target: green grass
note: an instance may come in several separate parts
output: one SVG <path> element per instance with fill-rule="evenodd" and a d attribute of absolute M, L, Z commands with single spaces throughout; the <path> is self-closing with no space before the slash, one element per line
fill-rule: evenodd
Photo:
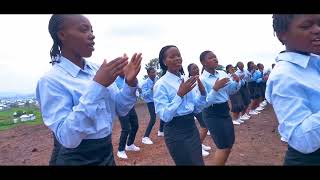
<path fill-rule="evenodd" d="M 7 130 L 16 127 L 20 125 L 36 125 L 41 124 L 43 123 L 41 114 L 38 108 L 34 107 L 28 107 L 30 108 L 25 107 L 23 108 L 12 108 L 8 110 L 2 111 L 0 111 L 0 131 L 3 130 Z M 13 120 L 14 119 L 13 114 L 15 112 L 19 110 L 28 112 L 29 110 L 33 111 L 36 118 L 34 121 L 20 122 L 20 121 L 14 125 Z"/>

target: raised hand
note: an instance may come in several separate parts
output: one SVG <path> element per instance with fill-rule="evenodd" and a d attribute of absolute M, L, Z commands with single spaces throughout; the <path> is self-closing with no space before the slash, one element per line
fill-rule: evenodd
<path fill-rule="evenodd" d="M 232 74 L 233 80 L 237 82 L 241 81 L 240 80 L 239 76 L 235 75 L 237 74 Z"/>
<path fill-rule="evenodd" d="M 177 93 L 181 98 L 186 94 L 192 90 L 196 85 L 196 83 L 198 76 L 194 76 L 190 78 L 186 81 L 185 83 L 183 79 L 180 85 Z"/>
<path fill-rule="evenodd" d="M 102 85 L 106 87 L 107 87 L 114 82 L 118 75 L 122 73 L 123 69 L 128 63 L 128 58 L 126 57 L 119 57 L 107 63 L 107 60 L 105 60 L 96 73 L 96 74 L 93 79 L 93 80 Z"/>
<path fill-rule="evenodd" d="M 141 68 L 141 59 L 142 61 L 141 53 L 137 54 L 138 53 L 134 53 L 134 55 L 132 57 L 130 62 L 125 66 L 124 71 L 126 82 L 128 85 L 133 87 L 136 86 L 137 82 L 137 78 L 136 77 L 139 72 Z"/>
<path fill-rule="evenodd" d="M 217 91 L 222 88 L 225 87 L 230 80 L 229 78 L 225 78 L 221 79 L 222 80 L 218 79 L 216 80 L 214 85 L 213 88 L 216 92 Z"/>
<path fill-rule="evenodd" d="M 197 79 L 199 90 L 202 96 L 203 94 L 203 96 L 206 95 L 206 91 L 204 86 L 199 77 Z"/>

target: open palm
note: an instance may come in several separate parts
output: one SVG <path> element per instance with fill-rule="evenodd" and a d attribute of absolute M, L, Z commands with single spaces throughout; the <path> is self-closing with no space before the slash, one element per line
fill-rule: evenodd
<path fill-rule="evenodd" d="M 140 54 L 135 53 L 132 57 L 130 61 L 126 66 L 124 69 L 125 79 L 126 77 L 126 82 L 131 86 L 135 86 L 136 84 L 136 77 L 139 72 L 141 68 L 141 62 L 142 58 L 141 55 L 143 54 L 139 53 Z"/>

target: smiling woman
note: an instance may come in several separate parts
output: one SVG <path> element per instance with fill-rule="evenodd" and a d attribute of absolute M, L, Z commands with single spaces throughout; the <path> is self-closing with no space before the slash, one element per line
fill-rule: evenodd
<path fill-rule="evenodd" d="M 136 102 L 137 79 L 136 78 L 141 66 L 141 53 L 135 53 L 129 62 L 126 54 L 109 62 L 105 60 L 100 67 L 95 64 L 85 60 L 84 57 L 90 57 L 94 49 L 94 40 L 95 38 L 90 21 L 84 16 L 80 15 L 52 15 L 49 24 L 49 32 L 53 41 L 53 45 L 50 52 L 53 68 L 38 81 L 36 94 L 41 110 L 44 123 L 54 133 L 54 148 L 49 165 L 115 165 L 111 140 L 112 121 L 116 114 L 122 116 L 126 115 Z M 119 75 L 125 73 L 125 83 L 120 91 L 114 83 L 115 78 Z"/>

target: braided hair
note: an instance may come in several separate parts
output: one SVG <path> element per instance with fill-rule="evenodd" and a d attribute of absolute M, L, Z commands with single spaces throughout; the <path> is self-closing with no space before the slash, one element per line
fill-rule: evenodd
<path fill-rule="evenodd" d="M 166 73 L 168 69 L 164 62 L 164 61 L 166 57 L 166 52 L 169 48 L 173 47 L 177 48 L 176 46 L 172 45 L 166 45 L 168 46 L 164 46 L 160 51 L 159 56 L 159 61 L 160 67 L 162 71 L 162 75 L 161 76 L 165 75 L 165 73 Z M 183 75 L 185 74 L 183 68 L 182 68 L 178 71 Z"/>
<path fill-rule="evenodd" d="M 287 32 L 288 29 L 290 24 L 292 21 L 295 15 L 296 14 L 273 14 L 272 19 L 273 17 L 273 27 L 274 33 L 278 33 Z M 280 40 L 278 36 L 279 41 L 283 44 L 284 44 L 281 39 Z"/>
<path fill-rule="evenodd" d="M 253 61 L 249 61 L 247 64 L 247 69 L 251 74 L 251 70 L 252 70 L 251 64 L 255 64 L 254 63 Z"/>
<path fill-rule="evenodd" d="M 61 50 L 62 44 L 59 38 L 58 37 L 58 32 L 61 30 L 62 26 L 63 23 L 65 19 L 65 15 L 59 14 L 53 14 L 50 19 L 49 22 L 48 29 L 53 41 L 53 43 L 52 47 L 50 51 L 50 55 L 51 59 L 50 64 L 51 62 L 53 66 L 54 63 L 60 63 L 59 58 L 61 55 Z"/>
<path fill-rule="evenodd" d="M 190 63 L 192 64 L 189 64 L 187 68 L 189 75 L 188 77 L 191 77 L 191 72 L 190 74 L 192 65 L 196 65 L 194 63 Z"/>
<path fill-rule="evenodd" d="M 229 68 L 232 67 L 234 67 L 230 64 L 226 66 L 226 72 L 229 73 L 230 73 Z"/>
<path fill-rule="evenodd" d="M 237 69 L 239 69 L 239 64 L 243 62 L 239 61 L 238 61 L 236 65 Z"/>
<path fill-rule="evenodd" d="M 147 67 L 147 71 L 148 75 L 152 70 L 155 70 L 155 68 L 153 67 L 149 67 L 148 69 Z"/>

